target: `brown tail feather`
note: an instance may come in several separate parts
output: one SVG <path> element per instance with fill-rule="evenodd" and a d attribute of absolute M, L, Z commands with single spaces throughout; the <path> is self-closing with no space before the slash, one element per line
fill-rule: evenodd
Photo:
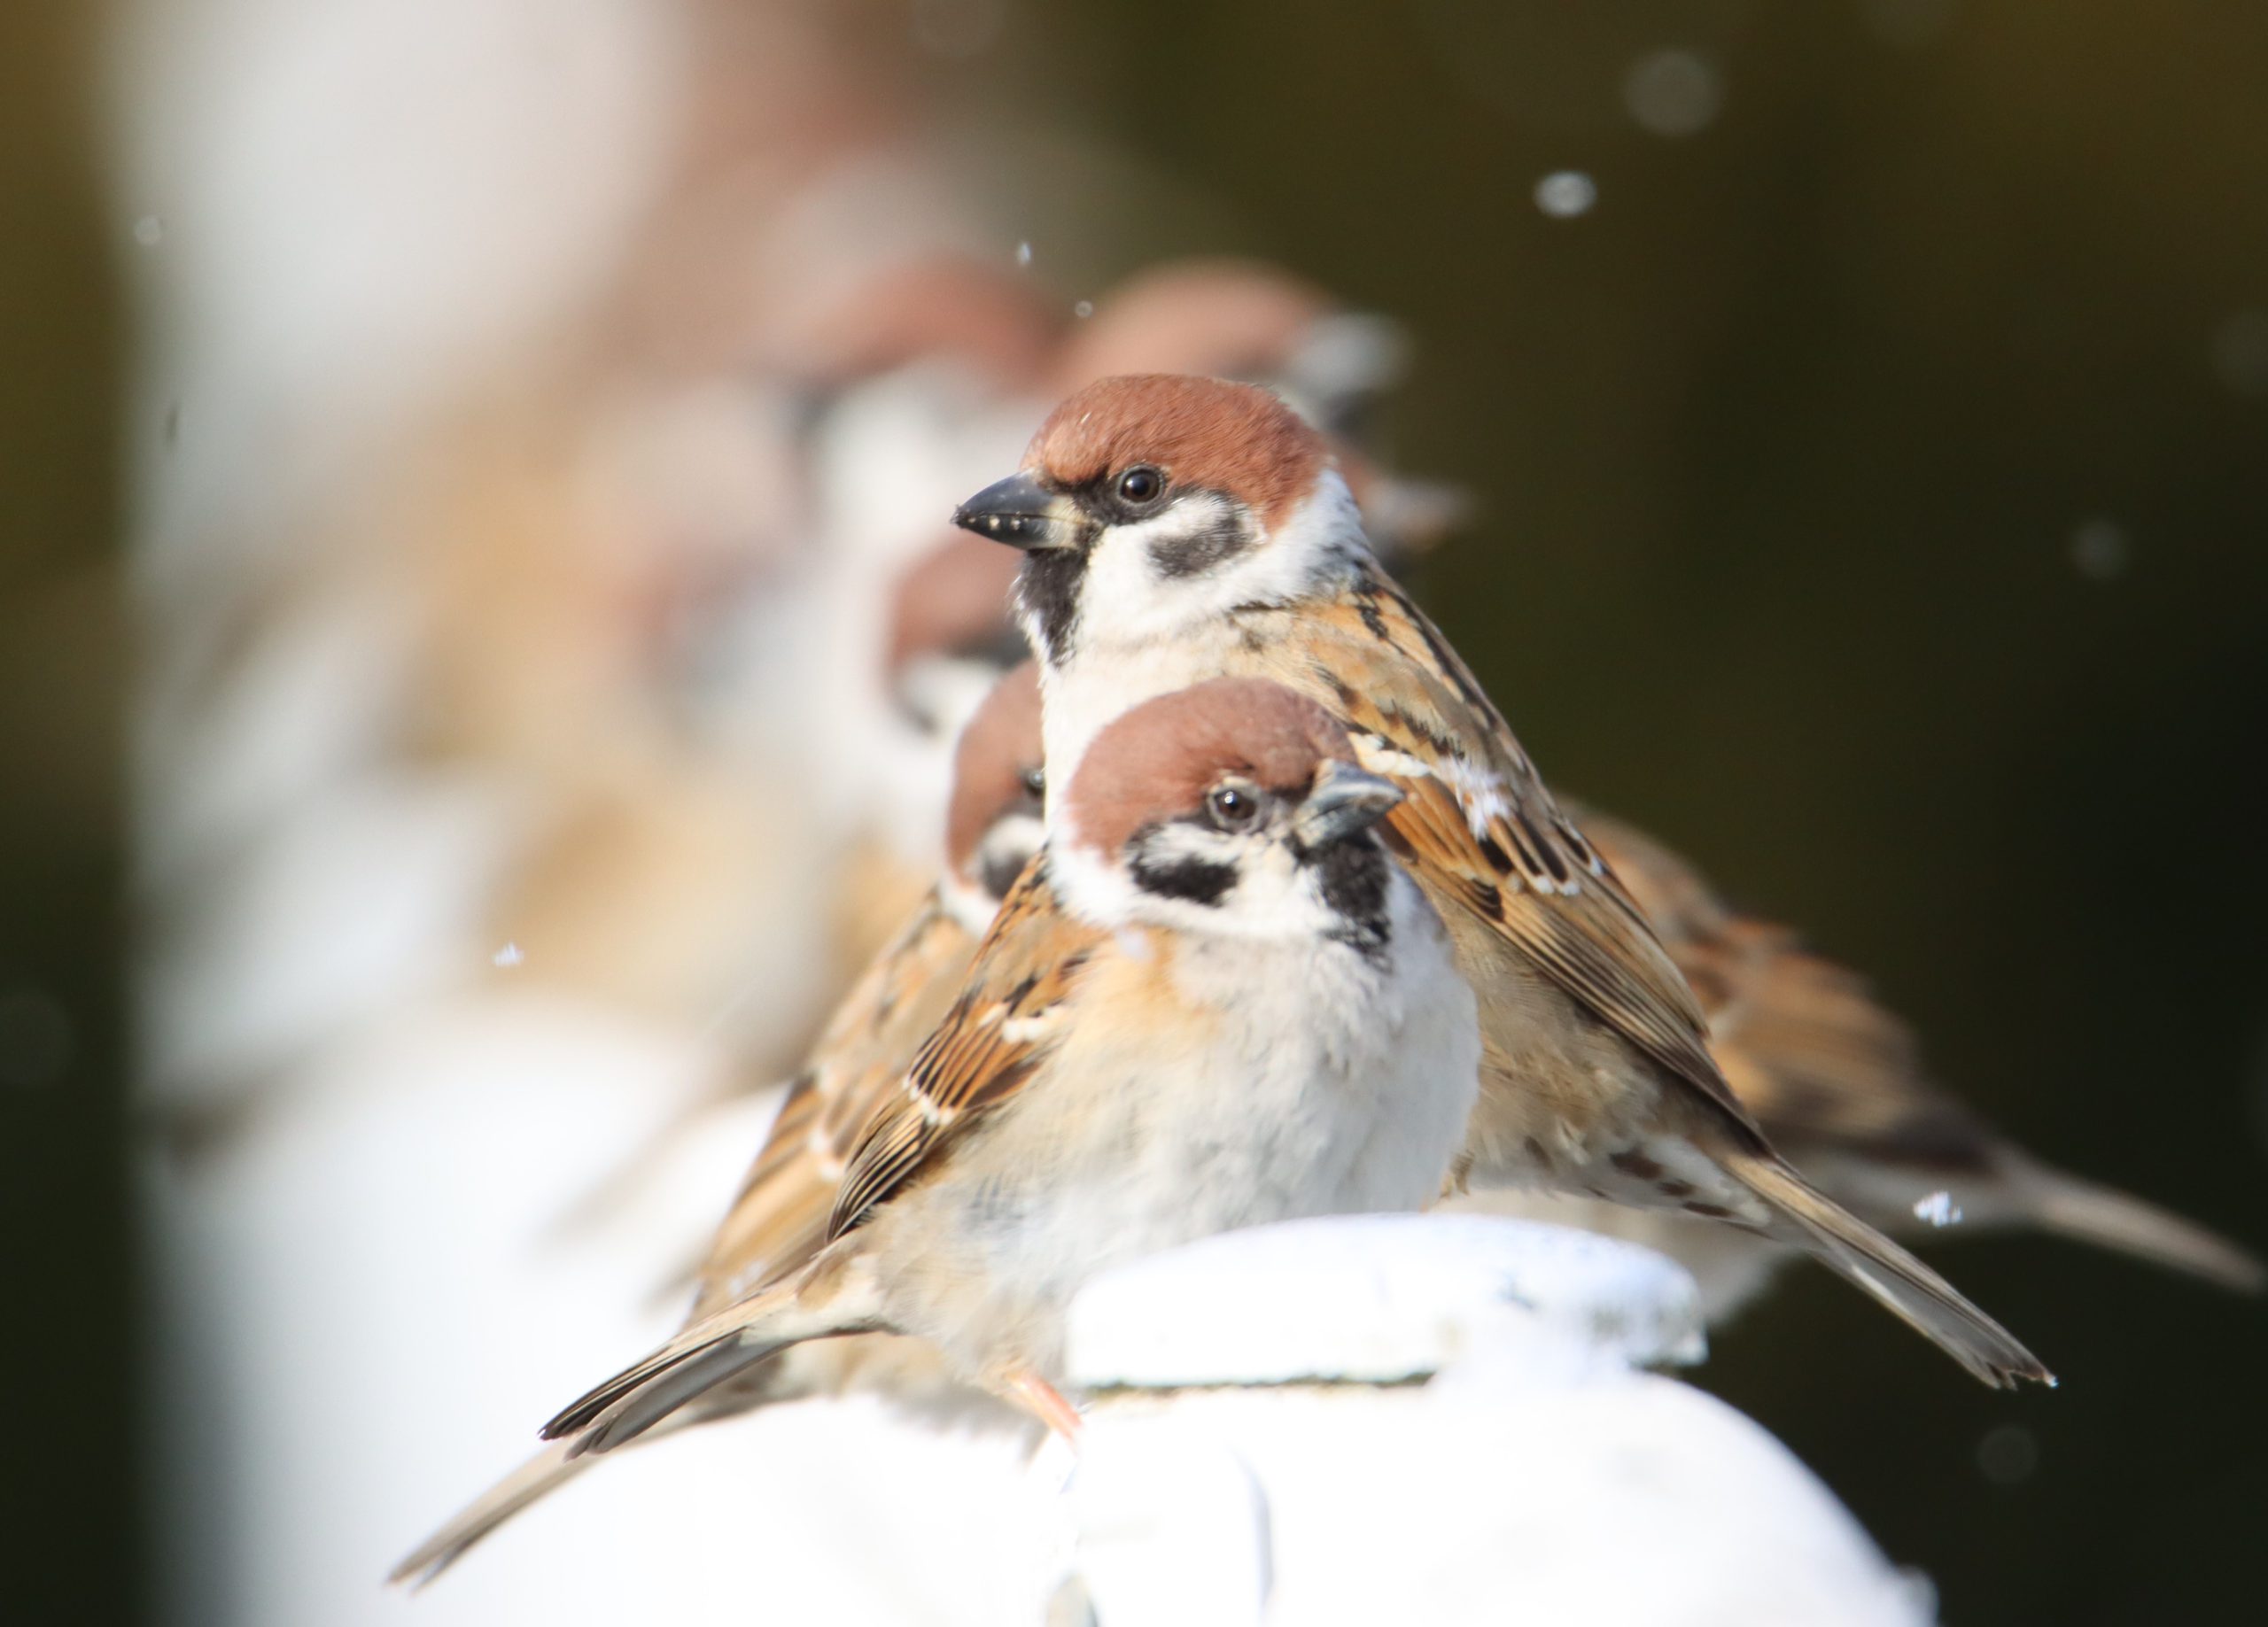
<path fill-rule="evenodd" d="M 2043 1165 L 2027 1163 L 2011 1177 L 2024 1199 L 2025 1214 L 2042 1228 L 2079 1241 L 2123 1252 L 2162 1267 L 2186 1273 L 2233 1291 L 2257 1295 L 2268 1283 L 2268 1271 L 2258 1258 L 2210 1230 L 2140 1198 Z"/>
<path fill-rule="evenodd" d="M 590 1394 L 547 1425 L 541 1432 L 547 1440 L 571 1436 L 570 1458 L 606 1452 L 634 1439 L 671 1415 L 794 1341 L 748 1333 L 728 1334 L 663 1360 L 646 1363 Z"/>
<path fill-rule="evenodd" d="M 859 1268 L 857 1248 L 839 1244 L 796 1277 L 695 1321 L 650 1355 L 594 1388 L 548 1422 L 540 1432 L 547 1441 L 574 1436 L 569 1455 L 606 1452 L 635 1437 L 672 1413 L 788 1345 L 824 1337 L 882 1329 L 870 1275 Z"/>
<path fill-rule="evenodd" d="M 2020 1378 L 2054 1384 L 2053 1375 L 2019 1341 L 1910 1253 L 1814 1189 L 1784 1163 L 1768 1152 L 1738 1150 L 1719 1154 L 1721 1165 L 1777 1212 L 1786 1228 L 1777 1239 L 1803 1248 L 1926 1336 L 1979 1380 L 1996 1388 L 2010 1388 Z"/>
<path fill-rule="evenodd" d="M 566 1443 L 555 1443 L 535 1455 L 489 1489 L 395 1567 L 386 1580 L 421 1589 L 507 1521 L 575 1476 L 596 1460 L 571 1457 Z"/>

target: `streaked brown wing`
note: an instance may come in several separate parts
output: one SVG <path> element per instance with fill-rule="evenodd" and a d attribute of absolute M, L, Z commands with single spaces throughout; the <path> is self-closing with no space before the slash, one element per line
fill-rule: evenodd
<path fill-rule="evenodd" d="M 1745 1127 L 1754 1125 L 1710 1056 L 1704 1018 L 1685 980 L 1610 866 L 1562 814 L 1502 718 L 1446 640 L 1399 588 L 1378 572 L 1357 591 L 1322 611 L 1315 626 L 1324 643 L 1305 686 L 1336 709 L 1353 731 L 1364 766 L 1394 779 L 1410 794 L 1386 824 L 1411 874 L 1440 904 L 1453 903 L 1483 920 L 1518 953 L 1658 1065 L 1692 1084 Z M 1380 661 L 1381 642 L 1402 658 Z"/>
<path fill-rule="evenodd" d="M 1646 910 L 1707 1014 L 1713 1050 L 1737 1094 L 1775 1143 L 1793 1151 L 1821 1145 L 1941 1167 L 1979 1166 L 1989 1159 L 1997 1139 L 1984 1121 L 1928 1080 L 1912 1029 L 1876 1001 L 1861 976 L 1807 949 L 1793 930 L 1740 914 L 1726 904 L 1700 873 L 1680 856 L 1620 821 L 1586 809 L 1580 814 L 1586 833 Z"/>
<path fill-rule="evenodd" d="M 949 1012 L 975 958 L 977 942 L 933 890 L 843 999 L 796 1080 L 700 1270 L 694 1321 L 800 1268 L 826 1244 L 830 1214 L 857 1141 L 877 1107 L 894 1092 L 925 1041 Z"/>
<path fill-rule="evenodd" d="M 866 1123 L 836 1197 L 827 1230 L 829 1242 L 856 1228 L 979 1119 L 1015 1095 L 1058 1041 L 1069 1014 L 1067 1007 L 1080 972 L 1104 934 L 1062 912 L 1046 880 L 1044 856 L 1028 866 L 1005 900 L 963 988 L 946 1017 Z"/>

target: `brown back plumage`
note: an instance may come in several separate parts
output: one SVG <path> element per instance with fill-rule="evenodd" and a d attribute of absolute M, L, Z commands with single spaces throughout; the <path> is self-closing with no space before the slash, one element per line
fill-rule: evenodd
<path fill-rule="evenodd" d="M 1911 1027 L 1876 1001 L 1862 977 L 1807 949 L 1794 931 L 1734 911 L 1687 861 L 1634 828 L 1589 810 L 1579 814 L 1586 833 L 1647 912 L 1709 1015 L 1712 1049 L 1732 1086 L 1775 1143 L 1833 1196 L 1884 1230 L 1922 1230 L 1909 1196 L 1941 1187 L 1959 1200 L 1973 1224 L 2034 1227 L 2133 1255 L 2240 1291 L 2260 1291 L 2263 1266 L 2245 1250 L 2176 1214 L 2039 1162 L 1930 1078 Z"/>

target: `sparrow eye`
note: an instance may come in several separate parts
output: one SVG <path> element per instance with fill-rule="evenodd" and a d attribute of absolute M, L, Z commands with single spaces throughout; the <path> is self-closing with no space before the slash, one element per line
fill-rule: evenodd
<path fill-rule="evenodd" d="M 1031 767 L 1023 771 L 1021 776 L 1021 781 L 1023 790 L 1034 799 L 1044 799 L 1045 790 L 1045 771 L 1039 767 Z"/>
<path fill-rule="evenodd" d="M 1260 796 L 1252 787 L 1236 781 L 1215 787 L 1208 795 L 1206 805 L 1208 817 L 1216 828 L 1224 833 L 1234 833 L 1250 829 L 1258 819 L 1262 808 Z"/>
<path fill-rule="evenodd" d="M 1166 489 L 1164 478 L 1158 469 L 1146 465 L 1137 465 L 1126 470 L 1118 479 L 1116 489 L 1120 500 L 1137 507 L 1146 506 L 1155 501 Z"/>

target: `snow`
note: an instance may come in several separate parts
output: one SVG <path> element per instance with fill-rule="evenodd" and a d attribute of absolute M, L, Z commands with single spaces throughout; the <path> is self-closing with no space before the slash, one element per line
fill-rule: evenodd
<path fill-rule="evenodd" d="M 1068 1360 L 1074 1383 L 1092 1387 L 1288 1383 L 1314 1375 L 1387 1383 L 1442 1372 L 1483 1343 L 1542 1341 L 1625 1365 L 1698 1360 L 1706 1345 L 1692 1279 L 1665 1257 L 1604 1236 L 1541 1223 L 1473 1216 L 1386 1215 L 1298 1221 L 1223 1236 L 1116 1269 L 1088 1286 L 1073 1306 Z"/>
<path fill-rule="evenodd" d="M 1573 218 L 1588 213 L 1596 202 L 1596 184 L 1588 174 L 1567 169 L 1548 174 L 1538 182 L 1534 196 L 1538 208 L 1548 216 L 1559 219 Z"/>
<path fill-rule="evenodd" d="M 1091 1409 L 1068 1490 L 1073 1553 L 1058 1605 L 1112 1627 L 1203 1623 L 1302 1627 L 1409 1621 L 1441 1627 L 1520 1620 L 1581 1627 L 1669 1623 L 1903 1627 L 1934 1618 L 1928 1584 L 1893 1569 L 1821 1484 L 1771 1436 L 1728 1406 L 1642 1365 L 1698 1353 L 1693 1284 L 1669 1261 L 1628 1245 L 1532 1222 L 1441 1215 L 1313 1221 L 1223 1237 L 1132 1266 L 1091 1286 L 1075 1311 L 1073 1361 L 1086 1378 L 1120 1380 Z M 1365 1381 L 1430 1373 L 1428 1383 L 1313 1382 L 1336 1360 Z M 1192 1387 L 1281 1379 L 1303 1371 L 1311 1381 L 1250 1387 Z"/>

